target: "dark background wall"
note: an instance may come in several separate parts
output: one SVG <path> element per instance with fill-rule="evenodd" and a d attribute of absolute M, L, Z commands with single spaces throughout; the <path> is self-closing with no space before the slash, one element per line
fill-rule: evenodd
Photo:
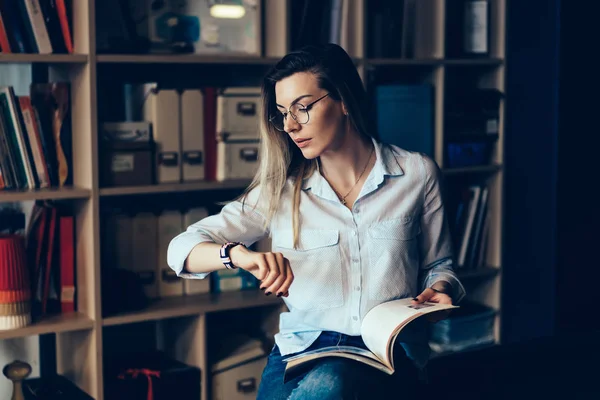
<path fill-rule="evenodd" d="M 597 137 L 600 133 L 598 126 L 598 73 L 593 59 L 599 47 L 596 41 L 600 36 L 597 21 L 592 20 L 594 14 L 581 3 L 556 0 L 512 1 L 508 3 L 507 90 L 508 95 L 505 152 L 506 156 L 505 181 L 505 249 L 503 271 L 503 337 L 505 344 L 544 336 L 596 330 L 600 327 L 600 311 L 588 308 L 600 298 L 600 261 L 596 254 L 600 249 L 598 188 L 599 184 Z"/>

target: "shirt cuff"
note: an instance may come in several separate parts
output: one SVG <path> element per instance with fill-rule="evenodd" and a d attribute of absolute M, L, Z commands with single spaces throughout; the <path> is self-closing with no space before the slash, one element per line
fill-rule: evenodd
<path fill-rule="evenodd" d="M 433 272 L 428 278 L 425 283 L 424 289 L 427 288 L 432 287 L 436 282 L 443 281 L 447 283 L 451 286 L 452 290 L 451 296 L 454 304 L 458 304 L 465 296 L 466 292 L 462 284 L 453 273 L 443 272 Z"/>
<path fill-rule="evenodd" d="M 192 273 L 183 271 L 184 265 L 187 258 L 195 246 L 208 240 L 199 239 L 196 235 L 191 234 L 189 235 L 183 235 L 176 239 L 176 243 L 171 243 L 170 246 L 173 246 L 168 253 L 169 253 L 169 258 L 168 263 L 171 269 L 175 272 L 178 277 L 185 279 L 204 279 L 211 273 Z"/>
<path fill-rule="evenodd" d="M 447 283 L 452 287 L 452 291 L 451 295 L 453 304 L 457 304 L 465 297 L 466 293 L 465 289 L 460 281 L 456 276 L 453 270 L 450 269 L 442 263 L 443 264 L 432 268 L 434 269 L 425 280 L 423 290 L 429 287 L 431 287 L 437 282 L 443 281 Z"/>

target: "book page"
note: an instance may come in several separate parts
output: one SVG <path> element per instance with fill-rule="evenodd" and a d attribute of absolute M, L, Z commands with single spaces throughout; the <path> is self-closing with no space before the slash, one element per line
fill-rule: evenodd
<path fill-rule="evenodd" d="M 283 361 L 287 362 L 296 360 L 304 358 L 311 356 L 316 356 L 323 357 L 337 353 L 344 352 L 358 355 L 373 359 L 374 361 L 381 362 L 373 353 L 367 350 L 358 347 L 352 346 L 329 346 L 327 347 L 321 348 L 291 356 L 283 359 Z"/>
<path fill-rule="evenodd" d="M 426 314 L 452 308 L 457 308 L 457 306 L 426 302 L 421 304 L 411 305 L 411 298 L 407 298 L 383 303 L 370 310 L 364 318 L 361 327 L 361 335 L 366 345 L 388 368 L 393 369 L 393 362 L 391 355 L 395 338 L 404 326 L 414 319 Z"/>
<path fill-rule="evenodd" d="M 284 375 L 284 383 L 303 373 L 311 369 L 315 363 L 327 357 L 340 357 L 349 359 L 363 363 L 388 374 L 392 374 L 394 372 L 382 363 L 374 354 L 367 350 L 358 347 L 350 346 L 331 346 L 291 356 L 283 359 L 286 363 L 286 367 Z"/>

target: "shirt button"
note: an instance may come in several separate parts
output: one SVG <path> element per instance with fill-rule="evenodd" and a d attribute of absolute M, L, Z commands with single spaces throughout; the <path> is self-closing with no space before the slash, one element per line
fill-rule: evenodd
<path fill-rule="evenodd" d="M 355 289 L 357 291 L 361 290 L 360 289 L 360 286 L 356 286 Z"/>
<path fill-rule="evenodd" d="M 356 236 L 356 231 L 353 231 L 351 232 L 352 236 Z"/>
<path fill-rule="evenodd" d="M 356 258 L 355 258 L 351 260 L 355 263 L 358 263 L 359 260 Z"/>
<path fill-rule="evenodd" d="M 358 316 L 354 316 L 351 318 L 355 321 L 359 320 L 358 319 Z"/>

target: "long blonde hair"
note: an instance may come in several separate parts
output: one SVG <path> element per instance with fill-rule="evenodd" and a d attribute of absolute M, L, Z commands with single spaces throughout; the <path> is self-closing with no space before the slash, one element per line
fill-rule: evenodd
<path fill-rule="evenodd" d="M 299 213 L 300 195 L 304 179 L 310 177 L 317 168 L 317 159 L 306 160 L 298 148 L 286 132 L 280 132 L 270 123 L 269 118 L 277 112 L 275 96 L 275 84 L 282 79 L 298 72 L 309 72 L 314 74 L 320 87 L 328 91 L 332 99 L 343 102 L 348 113 L 348 118 L 354 129 L 362 135 L 373 136 L 367 129 L 369 117 L 367 96 L 363 84 L 351 58 L 340 46 L 333 44 L 309 46 L 285 55 L 265 76 L 262 86 L 262 117 L 260 122 L 261 142 L 259 168 L 253 180 L 241 197 L 243 201 L 249 192 L 258 187 L 260 188 L 260 199 L 264 207 L 267 227 L 278 210 L 284 188 L 288 179 L 293 181 L 292 223 L 294 248 L 297 246 L 301 222 Z"/>

